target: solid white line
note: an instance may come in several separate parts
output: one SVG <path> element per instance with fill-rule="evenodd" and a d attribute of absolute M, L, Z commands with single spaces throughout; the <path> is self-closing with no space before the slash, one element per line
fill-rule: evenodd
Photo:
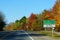
<path fill-rule="evenodd" d="M 24 31 L 29 37 L 31 40 L 35 40 L 25 31 Z"/>

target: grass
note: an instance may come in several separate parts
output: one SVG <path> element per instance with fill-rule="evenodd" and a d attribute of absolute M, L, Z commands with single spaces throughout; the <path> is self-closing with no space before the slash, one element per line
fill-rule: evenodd
<path fill-rule="evenodd" d="M 52 36 L 52 32 L 50 31 L 41 31 L 38 33 L 42 34 L 46 34 L 46 35 L 51 37 Z M 60 35 L 59 35 L 55 33 L 53 33 L 53 36 L 56 37 L 60 37 Z"/>
<path fill-rule="evenodd" d="M 52 37 L 52 32 L 50 31 L 41 31 L 38 33 L 42 34 L 46 34 L 46 36 Z M 59 35 L 55 33 L 53 33 L 53 38 L 57 40 L 60 40 L 60 35 Z"/>

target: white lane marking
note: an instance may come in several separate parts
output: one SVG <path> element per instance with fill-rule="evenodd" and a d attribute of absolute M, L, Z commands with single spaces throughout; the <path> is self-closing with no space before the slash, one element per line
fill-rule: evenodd
<path fill-rule="evenodd" d="M 35 40 L 25 31 L 24 31 L 29 37 L 31 40 Z"/>

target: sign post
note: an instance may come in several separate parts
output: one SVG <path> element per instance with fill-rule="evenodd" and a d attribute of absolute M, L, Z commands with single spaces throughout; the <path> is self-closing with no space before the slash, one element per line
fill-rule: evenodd
<path fill-rule="evenodd" d="M 52 28 L 52 38 L 54 33 L 54 28 Z"/>
<path fill-rule="evenodd" d="M 44 25 L 43 25 L 45 29 L 46 32 L 46 28 L 52 28 L 52 36 L 53 38 L 53 34 L 55 25 L 55 20 L 45 20 L 43 21 Z"/>

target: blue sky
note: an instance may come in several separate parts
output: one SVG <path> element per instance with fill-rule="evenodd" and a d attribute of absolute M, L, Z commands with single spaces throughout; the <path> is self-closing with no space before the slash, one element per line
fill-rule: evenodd
<path fill-rule="evenodd" d="M 13 22 L 18 19 L 20 19 L 24 16 L 29 17 L 30 16 L 32 12 L 36 14 L 39 13 L 40 13 L 45 9 L 49 10 L 50 9 L 53 7 L 56 1 L 57 0 L 0 0 L 0 11 L 2 11 L 4 13 L 5 17 L 5 21 L 8 23 Z"/>

